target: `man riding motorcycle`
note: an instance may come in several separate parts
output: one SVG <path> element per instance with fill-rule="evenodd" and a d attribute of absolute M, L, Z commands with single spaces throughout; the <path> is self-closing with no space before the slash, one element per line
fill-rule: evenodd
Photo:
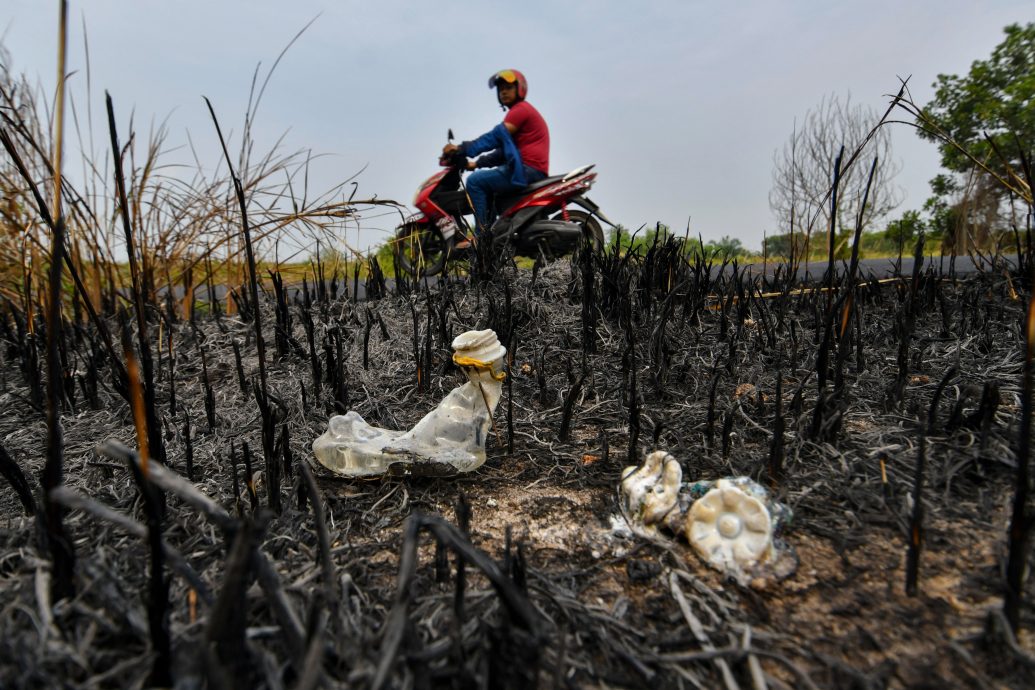
<path fill-rule="evenodd" d="M 496 88 L 498 102 L 507 113 L 501 123 L 475 140 L 462 142 L 458 145 L 448 144 L 443 148 L 443 158 L 459 155 L 478 159 L 468 161 L 467 168 L 474 171 L 467 180 L 467 190 L 476 219 L 476 235 L 491 227 L 496 215 L 493 200 L 500 196 L 513 193 L 548 176 L 549 164 L 549 130 L 541 114 L 526 100 L 528 85 L 524 75 L 517 70 L 506 69 L 493 74 L 489 80 L 489 88 Z M 456 249 L 463 249 L 471 245 L 468 240 L 461 240 L 455 244 Z"/>

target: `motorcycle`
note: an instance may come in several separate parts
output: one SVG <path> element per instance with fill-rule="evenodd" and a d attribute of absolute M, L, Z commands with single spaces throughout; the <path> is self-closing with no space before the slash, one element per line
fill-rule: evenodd
<path fill-rule="evenodd" d="M 480 233 L 472 249 L 479 252 L 488 250 L 495 257 L 511 247 L 517 256 L 554 258 L 574 251 L 584 239 L 589 241 L 595 251 L 602 252 L 605 240 L 599 220 L 615 226 L 585 194 L 597 176 L 592 163 L 561 175 L 551 176 L 527 186 L 513 195 L 495 198 L 498 218 L 489 229 Z M 396 264 L 412 277 L 432 276 L 441 272 L 449 259 L 469 256 L 471 250 L 457 250 L 455 246 L 459 238 L 472 235 L 471 226 L 464 217 L 474 213 L 461 179 L 468 160 L 461 155 L 439 161 L 445 167 L 420 184 L 413 203 L 419 212 L 408 218 L 396 229 Z M 569 203 L 585 210 L 568 210 Z"/>

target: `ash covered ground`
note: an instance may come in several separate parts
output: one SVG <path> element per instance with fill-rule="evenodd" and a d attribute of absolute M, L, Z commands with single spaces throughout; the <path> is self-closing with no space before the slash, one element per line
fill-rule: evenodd
<path fill-rule="evenodd" d="M 164 663 L 174 687 L 284 687 L 1031 688 L 1035 683 L 1035 616 L 1028 584 L 1015 637 L 1002 616 L 1008 529 L 1016 474 L 1022 390 L 1024 283 L 1002 270 L 957 277 L 929 264 L 914 276 L 837 282 L 799 288 L 788 274 L 750 281 L 685 259 L 673 245 L 658 245 L 642 256 L 564 259 L 528 270 L 502 270 L 487 284 L 451 279 L 429 286 L 370 284 L 358 304 L 346 294 L 295 295 L 278 309 L 272 292 L 261 300 L 272 416 L 264 421 L 252 383 L 260 374 L 251 313 L 185 318 L 157 308 L 150 330 L 168 481 L 190 476 L 194 489 L 140 491 L 126 458 L 108 439 L 136 448 L 132 414 L 90 329 L 65 329 L 71 383 L 63 414 L 65 487 L 58 496 L 75 559 L 72 596 L 56 601 L 43 519 L 26 513 L 8 482 L 0 486 L 0 687 L 149 687 Z M 705 566 L 682 541 L 633 535 L 622 523 L 616 492 L 621 470 L 655 448 L 679 458 L 686 481 L 750 475 L 795 511 L 787 536 L 801 563 L 789 579 L 746 588 Z M 471 328 L 494 328 L 513 358 L 483 467 L 455 478 L 340 479 L 302 469 L 330 415 L 352 408 L 377 427 L 408 429 L 464 378 L 450 360 L 452 337 Z M 9 317 L 3 351 L 0 440 L 39 502 L 47 434 L 46 417 L 34 404 L 26 337 Z M 148 503 L 159 497 L 168 596 L 151 586 Z M 921 453 L 922 539 L 915 596 L 906 595 L 906 570 Z M 154 638 L 164 626 L 169 653 Z"/>

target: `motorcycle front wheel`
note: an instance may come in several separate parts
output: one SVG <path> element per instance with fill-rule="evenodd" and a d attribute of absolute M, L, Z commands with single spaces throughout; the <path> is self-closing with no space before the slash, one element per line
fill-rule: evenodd
<path fill-rule="evenodd" d="M 605 237 L 601 226 L 598 220 L 590 214 L 584 211 L 571 210 L 567 212 L 567 220 L 579 224 L 583 231 L 583 237 L 590 241 L 593 251 L 598 254 L 602 253 L 605 245 Z M 554 220 L 564 220 L 564 213 L 559 213 L 552 218 Z"/>
<path fill-rule="evenodd" d="M 444 239 L 435 227 L 428 224 L 410 222 L 402 225 L 398 228 L 394 242 L 396 262 L 404 272 L 412 276 L 423 277 L 436 275 L 444 268 L 451 246 L 450 241 Z"/>

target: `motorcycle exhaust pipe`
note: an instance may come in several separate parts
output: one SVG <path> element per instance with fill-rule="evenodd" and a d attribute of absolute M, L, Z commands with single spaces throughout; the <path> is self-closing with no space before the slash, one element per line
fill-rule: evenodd
<path fill-rule="evenodd" d="M 535 222 L 527 229 L 521 233 L 521 249 L 533 251 L 538 247 L 544 245 L 548 247 L 552 253 L 559 255 L 571 252 L 579 245 L 583 237 L 581 224 L 571 221 L 544 219 Z"/>

